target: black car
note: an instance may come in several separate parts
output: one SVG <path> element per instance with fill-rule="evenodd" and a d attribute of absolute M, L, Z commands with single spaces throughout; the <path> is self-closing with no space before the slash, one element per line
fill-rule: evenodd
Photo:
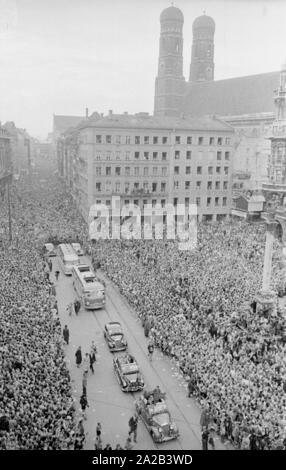
<path fill-rule="evenodd" d="M 133 392 L 143 390 L 144 386 L 144 381 L 137 364 L 133 356 L 128 353 L 118 356 L 113 359 L 113 364 L 115 373 L 119 382 L 122 391 L 127 392 Z"/>
<path fill-rule="evenodd" d="M 109 322 L 105 325 L 104 332 L 104 336 L 107 343 L 111 352 L 123 351 L 126 350 L 127 346 L 127 342 L 125 338 L 122 330 L 121 325 L 119 322 Z"/>

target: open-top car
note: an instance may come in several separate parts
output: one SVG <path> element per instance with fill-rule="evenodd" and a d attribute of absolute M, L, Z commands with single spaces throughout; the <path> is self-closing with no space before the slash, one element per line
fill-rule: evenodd
<path fill-rule="evenodd" d="M 162 397 L 154 400 L 153 392 L 144 392 L 135 403 L 136 411 L 141 418 L 155 443 L 158 443 L 175 439 L 179 436 L 179 431 L 168 410 L 166 402 Z"/>
<path fill-rule="evenodd" d="M 53 257 L 57 256 L 56 250 L 53 243 L 46 243 L 44 246 L 44 255 L 48 257 Z"/>
<path fill-rule="evenodd" d="M 104 336 L 111 352 L 123 351 L 126 350 L 127 346 L 127 342 L 125 338 L 122 330 L 121 325 L 119 322 L 109 322 L 105 325 L 104 330 Z"/>
<path fill-rule="evenodd" d="M 143 390 L 144 386 L 144 381 L 137 364 L 133 356 L 128 353 L 118 356 L 113 359 L 113 364 L 115 373 L 119 382 L 122 391 L 127 392 L 133 392 Z"/>

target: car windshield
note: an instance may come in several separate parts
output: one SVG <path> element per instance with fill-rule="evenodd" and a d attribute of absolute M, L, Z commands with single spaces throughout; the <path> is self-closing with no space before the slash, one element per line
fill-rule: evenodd
<path fill-rule="evenodd" d="M 122 336 L 122 332 L 120 331 L 111 331 L 110 334 L 110 336 Z"/>
<path fill-rule="evenodd" d="M 164 413 L 158 414 L 153 416 L 153 419 L 158 425 L 163 426 L 167 424 L 170 424 L 170 417 L 168 413 L 166 412 Z"/>

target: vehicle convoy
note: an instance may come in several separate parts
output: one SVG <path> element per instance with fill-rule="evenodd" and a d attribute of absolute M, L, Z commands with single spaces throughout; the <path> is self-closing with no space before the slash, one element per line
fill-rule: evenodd
<path fill-rule="evenodd" d="M 143 390 L 144 386 L 144 381 L 137 364 L 133 356 L 128 353 L 118 356 L 113 359 L 113 364 L 115 373 L 119 382 L 122 391 L 127 392 L 133 392 Z"/>
<path fill-rule="evenodd" d="M 127 342 L 124 336 L 121 325 L 119 322 L 109 322 L 105 325 L 104 330 L 104 337 L 108 345 L 111 352 L 113 352 L 122 351 L 127 349 Z"/>
<path fill-rule="evenodd" d="M 75 290 L 81 301 L 86 309 L 95 309 L 104 308 L 106 299 L 105 296 L 105 287 L 102 282 L 98 279 L 93 271 L 89 265 L 85 264 L 80 264 L 73 267 L 73 285 Z"/>
<path fill-rule="evenodd" d="M 179 435 L 179 430 L 175 423 L 172 419 L 165 400 L 165 394 L 161 393 L 158 387 L 156 389 L 150 392 L 145 391 L 135 403 L 137 413 L 144 423 L 154 442 L 158 443 L 176 439 Z"/>

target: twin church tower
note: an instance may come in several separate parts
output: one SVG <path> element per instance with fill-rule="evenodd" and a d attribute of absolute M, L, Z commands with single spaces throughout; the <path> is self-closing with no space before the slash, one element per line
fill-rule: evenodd
<path fill-rule="evenodd" d="M 160 16 L 161 29 L 160 38 L 158 73 L 156 78 L 155 89 L 154 116 L 180 116 L 184 97 L 187 91 L 187 84 L 183 74 L 183 28 L 184 18 L 181 10 L 173 6 L 163 10 Z M 193 36 L 192 53 L 189 78 L 190 85 L 195 82 L 212 81 L 214 78 L 214 41 L 215 23 L 212 18 L 204 14 L 196 19 L 193 24 Z"/>

